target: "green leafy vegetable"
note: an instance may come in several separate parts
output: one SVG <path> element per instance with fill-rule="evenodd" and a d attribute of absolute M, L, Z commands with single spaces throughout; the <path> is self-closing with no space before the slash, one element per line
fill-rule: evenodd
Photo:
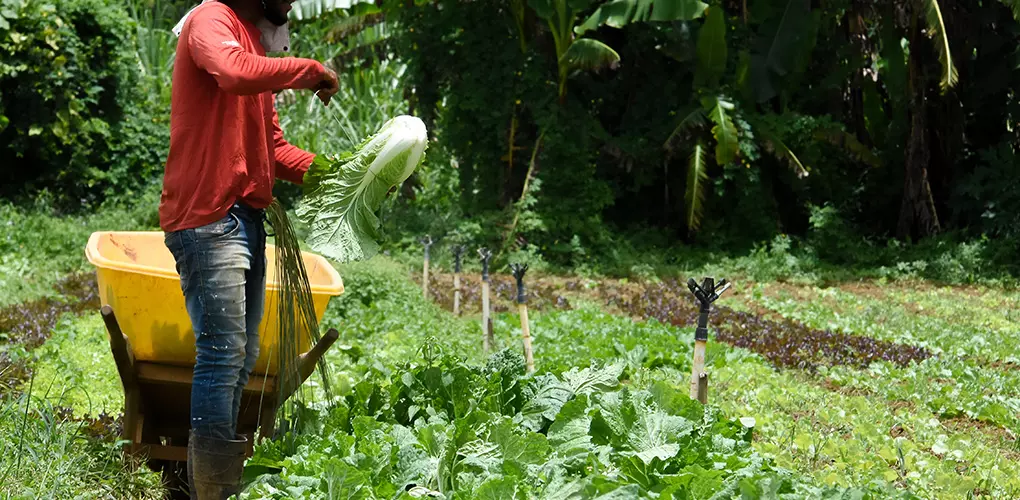
<path fill-rule="evenodd" d="M 333 161 L 320 157 L 315 160 L 304 176 L 305 197 L 296 214 L 311 228 L 306 241 L 313 250 L 329 258 L 343 263 L 369 259 L 378 252 L 379 222 L 376 214 L 388 192 L 408 178 L 422 161 L 427 144 L 426 126 L 419 118 L 403 115 L 387 121 L 376 134 L 368 138 L 353 152 L 346 153 Z"/>

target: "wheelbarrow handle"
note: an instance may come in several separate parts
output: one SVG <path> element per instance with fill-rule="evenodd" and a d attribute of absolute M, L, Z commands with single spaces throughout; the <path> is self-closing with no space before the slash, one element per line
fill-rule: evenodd
<path fill-rule="evenodd" d="M 315 366 L 325 353 L 335 342 L 338 339 L 339 335 L 336 329 L 332 328 L 308 351 L 298 356 L 296 365 L 300 379 L 294 383 L 286 384 L 281 388 L 283 392 L 283 400 L 289 399 L 301 384 L 311 376 L 315 369 Z"/>
<path fill-rule="evenodd" d="M 308 378 L 314 370 L 315 366 L 328 349 L 335 343 L 339 336 L 336 329 L 331 328 L 327 332 L 313 347 L 312 349 L 305 353 L 298 356 L 298 364 L 302 382 Z"/>

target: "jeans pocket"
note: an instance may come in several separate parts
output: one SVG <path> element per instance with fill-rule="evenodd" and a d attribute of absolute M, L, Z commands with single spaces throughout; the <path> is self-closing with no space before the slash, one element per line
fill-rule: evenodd
<path fill-rule="evenodd" d="M 196 239 L 211 239 L 232 236 L 240 230 L 241 226 L 240 220 L 234 213 L 230 212 L 220 220 L 192 229 Z"/>

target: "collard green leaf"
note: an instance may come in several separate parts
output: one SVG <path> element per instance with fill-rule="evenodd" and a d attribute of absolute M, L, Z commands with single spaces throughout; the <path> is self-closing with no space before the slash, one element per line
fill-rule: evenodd
<path fill-rule="evenodd" d="M 552 451 L 545 436 L 535 432 L 521 431 L 509 418 L 503 418 L 490 428 L 486 439 L 496 445 L 500 456 L 504 462 L 514 462 L 521 465 L 541 464 Z"/>
<path fill-rule="evenodd" d="M 511 477 L 493 476 L 483 482 L 470 497 L 480 500 L 519 500 L 517 493 L 517 480 Z"/>
<path fill-rule="evenodd" d="M 664 461 L 668 460 L 676 455 L 680 448 L 678 443 L 679 439 L 690 434 L 693 429 L 693 423 L 682 417 L 670 415 L 657 408 L 642 408 L 639 419 L 631 429 L 628 435 L 628 441 L 633 453 L 646 464 L 651 464 L 654 458 Z"/>
<path fill-rule="evenodd" d="M 700 422 L 704 416 L 704 407 L 701 403 L 694 399 L 690 398 L 688 393 L 661 381 L 658 381 L 653 383 L 649 389 L 653 401 L 660 407 L 669 414 L 683 417 L 693 422 Z"/>
<path fill-rule="evenodd" d="M 706 19 L 699 33 L 696 52 L 697 56 L 697 64 L 695 74 L 695 85 L 704 88 L 711 88 L 717 86 L 726 69 L 727 55 L 725 13 L 721 7 L 716 6 L 708 9 Z"/>
<path fill-rule="evenodd" d="M 592 418 L 587 414 L 588 406 L 587 396 L 581 395 L 563 406 L 548 432 L 549 443 L 557 454 L 563 459 L 567 467 L 572 467 L 579 461 L 583 460 L 591 451 L 592 445 L 589 433 Z"/>
<path fill-rule="evenodd" d="M 584 478 L 568 477 L 562 470 L 557 468 L 551 473 L 551 477 L 539 493 L 538 500 L 580 500 L 584 498 L 584 490 L 587 482 Z"/>
<path fill-rule="evenodd" d="M 525 390 L 525 396 L 526 402 L 520 413 L 522 425 L 531 430 L 537 432 L 543 428 L 547 420 L 551 421 L 555 419 L 557 414 L 572 394 L 571 387 L 562 382 L 552 374 L 542 374 L 531 381 Z"/>
<path fill-rule="evenodd" d="M 575 367 L 562 374 L 564 381 L 570 389 L 573 394 L 590 394 L 597 391 L 602 391 L 616 387 L 619 383 L 619 376 L 623 373 L 624 363 L 616 362 L 607 366 L 600 368 L 592 366 L 579 370 Z"/>
<path fill-rule="evenodd" d="M 327 167 L 321 163 L 312 166 L 306 174 L 308 180 L 303 201 L 296 213 L 310 229 L 307 242 L 312 249 L 331 259 L 341 262 L 364 260 L 373 257 L 378 252 L 379 222 L 376 214 L 389 191 L 407 179 L 420 163 L 424 155 L 427 139 L 424 123 L 418 117 L 398 116 L 385 123 L 377 133 L 364 141 L 352 154 L 346 155 Z"/>
<path fill-rule="evenodd" d="M 369 474 L 338 460 L 330 460 L 324 466 L 321 478 L 322 486 L 329 498 L 341 498 L 347 500 L 365 500 L 372 497 L 371 481 Z"/>

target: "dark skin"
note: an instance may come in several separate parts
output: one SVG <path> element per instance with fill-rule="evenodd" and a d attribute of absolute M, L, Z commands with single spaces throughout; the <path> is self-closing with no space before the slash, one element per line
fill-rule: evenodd
<path fill-rule="evenodd" d="M 258 23 L 265 19 L 277 26 L 281 26 L 287 23 L 287 16 L 292 8 L 293 0 L 219 0 L 224 4 L 228 5 L 238 16 L 254 24 Z M 339 90 L 337 74 L 332 70 L 326 67 L 326 73 L 316 90 L 316 94 L 325 105 L 329 104 L 331 97 Z"/>

